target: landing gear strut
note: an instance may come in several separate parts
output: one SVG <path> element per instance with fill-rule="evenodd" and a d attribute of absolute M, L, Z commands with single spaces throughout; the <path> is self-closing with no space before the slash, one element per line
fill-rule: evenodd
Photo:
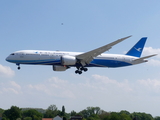
<path fill-rule="evenodd" d="M 77 74 L 82 74 L 82 71 L 86 72 L 88 69 L 83 67 L 77 67 L 77 70 L 74 72 Z"/>
<path fill-rule="evenodd" d="M 20 70 L 20 64 L 15 64 L 18 66 L 17 69 Z"/>

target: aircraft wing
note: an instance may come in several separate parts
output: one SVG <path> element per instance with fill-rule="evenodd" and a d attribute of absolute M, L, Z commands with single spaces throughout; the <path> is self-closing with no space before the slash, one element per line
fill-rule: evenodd
<path fill-rule="evenodd" d="M 83 66 L 90 63 L 93 59 L 95 57 L 112 48 L 112 46 L 113 46 L 117 44 L 130 37 L 132 36 L 127 36 L 129 37 L 125 37 L 117 40 L 113 42 L 98 48 L 90 51 L 88 52 L 86 52 L 82 54 L 76 56 L 76 57 Z"/>

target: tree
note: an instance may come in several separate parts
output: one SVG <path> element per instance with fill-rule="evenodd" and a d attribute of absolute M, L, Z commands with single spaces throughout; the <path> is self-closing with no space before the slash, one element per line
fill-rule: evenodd
<path fill-rule="evenodd" d="M 23 111 L 23 117 L 30 117 L 34 120 L 38 120 L 42 118 L 42 114 L 36 110 L 34 109 L 31 109 Z"/>
<path fill-rule="evenodd" d="M 70 116 L 75 116 L 77 114 L 73 109 L 70 114 L 72 115 Z"/>
<path fill-rule="evenodd" d="M 2 115 L 4 111 L 4 110 L 0 108 L 0 117 L 2 117 Z"/>
<path fill-rule="evenodd" d="M 44 117 L 47 118 L 52 118 L 56 116 L 56 115 L 60 113 L 58 111 L 56 105 L 50 105 L 47 109 L 45 113 L 44 112 Z"/>
<path fill-rule="evenodd" d="M 65 116 L 65 107 L 63 105 L 62 108 L 61 116 Z"/>
<path fill-rule="evenodd" d="M 82 116 L 84 118 L 88 118 L 89 116 L 89 112 L 85 109 L 81 111 L 78 113 L 78 114 Z"/>
<path fill-rule="evenodd" d="M 5 117 L 11 120 L 16 120 L 17 118 L 21 118 L 21 109 L 20 108 L 15 106 L 11 106 L 11 108 L 7 110 L 3 113 L 3 117 Z"/>
<path fill-rule="evenodd" d="M 30 117 L 26 117 L 22 120 L 32 120 L 32 118 Z"/>
<path fill-rule="evenodd" d="M 120 114 L 123 114 L 130 115 L 130 112 L 126 111 L 127 110 L 124 110 L 120 111 Z"/>
<path fill-rule="evenodd" d="M 56 105 L 50 105 L 47 110 L 56 111 L 57 111 L 57 109 Z"/>
<path fill-rule="evenodd" d="M 135 120 L 153 120 L 153 118 L 150 114 L 142 113 L 137 113 L 135 112 L 131 114 L 132 119 Z"/>
<path fill-rule="evenodd" d="M 153 119 L 155 120 L 160 120 L 160 117 L 158 116 Z"/>
<path fill-rule="evenodd" d="M 109 120 L 110 114 L 111 113 L 105 112 L 104 112 L 99 115 L 99 116 L 101 120 Z"/>
<path fill-rule="evenodd" d="M 96 114 L 92 114 L 91 116 L 86 119 L 88 120 L 99 120 L 101 118 Z"/>
<path fill-rule="evenodd" d="M 53 118 L 55 115 L 53 111 L 51 110 L 46 110 L 46 112 L 44 114 L 44 118 Z"/>
<path fill-rule="evenodd" d="M 102 110 L 98 107 L 87 107 L 87 109 L 80 111 L 79 114 L 80 114 L 85 118 L 91 117 L 90 116 L 95 114 L 98 115 L 99 115 L 105 112 L 105 111 Z"/>

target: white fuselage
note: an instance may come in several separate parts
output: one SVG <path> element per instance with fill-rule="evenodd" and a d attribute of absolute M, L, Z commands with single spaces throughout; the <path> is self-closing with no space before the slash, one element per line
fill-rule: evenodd
<path fill-rule="evenodd" d="M 74 57 L 80 54 L 83 54 L 80 52 L 73 52 L 55 51 L 51 51 L 33 50 L 21 50 L 23 51 L 18 51 L 13 53 L 9 55 L 6 59 L 9 62 L 16 63 L 17 65 L 22 64 L 45 65 L 63 65 L 61 59 L 64 56 L 72 56 Z M 129 55 L 111 54 L 101 54 L 94 58 L 90 63 L 91 64 L 87 64 L 86 67 L 120 67 L 127 66 L 144 62 L 146 62 L 145 60 L 136 62 L 137 61 L 133 61 L 139 58 L 138 57 L 128 56 Z M 75 66 L 76 66 L 77 62 L 75 65 L 74 64 L 66 65 L 70 67 Z"/>

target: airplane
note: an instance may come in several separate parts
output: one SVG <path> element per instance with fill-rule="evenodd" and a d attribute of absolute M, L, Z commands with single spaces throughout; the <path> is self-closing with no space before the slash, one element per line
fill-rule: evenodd
<path fill-rule="evenodd" d="M 110 50 L 108 49 L 110 49 L 115 45 L 125 40 L 132 36 L 128 36 L 123 38 L 122 38 L 103 46 L 96 49 L 92 50 L 91 51 L 82 53 L 83 52 L 72 52 L 58 51 L 54 51 L 34 50 L 23 50 L 12 53 L 6 58 L 6 61 L 13 63 L 15 63 L 18 67 L 19 70 L 20 68 L 20 64 L 42 65 L 52 65 L 53 67 L 53 71 L 64 71 L 72 67 L 76 67 L 78 69 L 74 72 L 77 74 L 82 74 L 82 71 L 86 72 L 88 69 L 88 67 L 104 67 L 113 68 L 120 67 L 129 66 L 142 63 L 147 62 L 146 58 L 149 58 L 154 56 L 158 54 L 148 55 L 150 56 L 141 57 L 141 56 L 147 37 L 144 37 L 139 40 L 125 55 L 117 54 L 107 54 L 103 52 Z"/>

